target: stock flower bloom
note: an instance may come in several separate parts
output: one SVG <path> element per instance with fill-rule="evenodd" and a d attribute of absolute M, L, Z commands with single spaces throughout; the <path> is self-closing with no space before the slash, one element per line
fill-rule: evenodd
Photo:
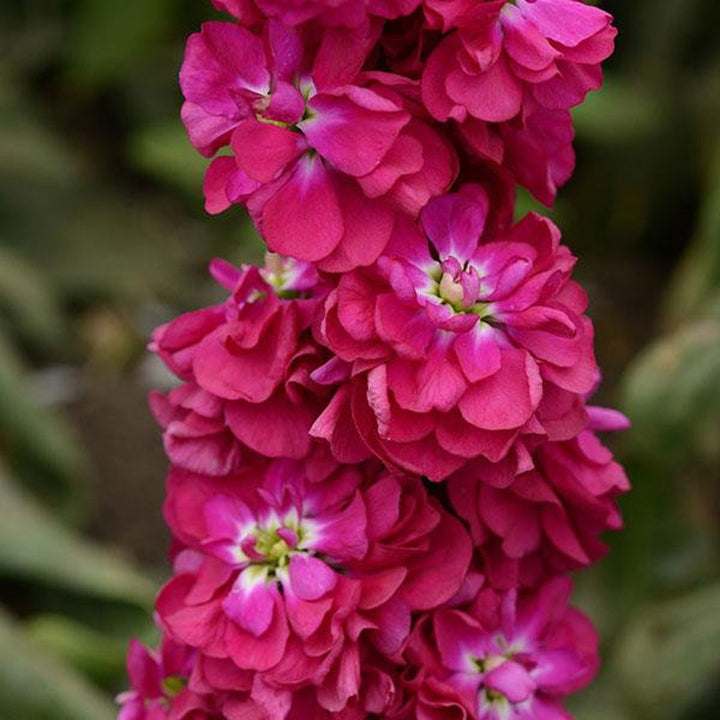
<path fill-rule="evenodd" d="M 558 189 L 571 177 L 575 164 L 575 155 L 573 147 L 574 129 L 570 111 L 563 109 L 546 109 L 528 101 L 522 112 L 510 121 L 498 123 L 491 123 L 469 117 L 460 124 L 460 133 L 468 149 L 480 157 L 489 159 L 504 166 L 513 176 L 517 183 L 525 187 L 539 200 L 547 206 L 552 206 Z"/>
<path fill-rule="evenodd" d="M 150 398 L 151 410 L 164 429 L 163 440 L 169 459 L 179 467 L 211 475 L 225 475 L 238 468 L 248 454 L 258 453 L 271 457 L 304 457 L 310 450 L 309 429 L 322 406 L 324 389 L 316 385 L 308 375 L 326 359 L 326 355 L 311 339 L 309 327 L 319 300 L 314 294 L 323 292 L 315 271 L 305 263 L 271 256 L 265 268 L 245 267 L 239 270 L 222 261 L 213 261 L 211 274 L 232 293 L 227 301 L 215 306 L 184 314 L 155 331 L 151 347 L 184 383 L 167 394 L 153 393 Z"/>
<path fill-rule="evenodd" d="M 212 657 L 229 659 L 238 669 L 255 672 L 251 697 L 256 703 L 263 699 L 257 694 L 269 686 L 274 694 L 286 693 L 289 708 L 292 693 L 310 688 L 317 703 L 328 711 L 340 711 L 360 693 L 360 659 L 366 645 L 387 656 L 398 653 L 410 630 L 411 613 L 436 607 L 450 598 L 461 586 L 471 556 L 470 540 L 460 523 L 430 499 L 419 480 L 379 473 L 374 464 L 360 468 L 342 467 L 321 482 L 304 479 L 302 464 L 275 460 L 251 479 L 248 474 L 216 480 L 175 470 L 169 477 L 166 516 L 175 535 L 189 548 L 176 556 L 177 573 L 160 594 L 156 607 L 164 627 L 172 636 Z"/>
<path fill-rule="evenodd" d="M 482 239 L 487 213 L 487 197 L 479 186 L 465 186 L 460 192 L 433 200 L 421 216 L 426 237 L 400 234 L 372 270 L 359 269 L 342 277 L 327 299 L 318 338 L 347 364 L 348 379 L 313 427 L 312 433 L 337 445 L 336 426 L 351 414 L 356 428 L 366 445 L 387 464 L 440 481 L 479 455 L 495 463 L 505 458 L 519 435 L 559 440 L 570 438 L 582 429 L 586 421 L 582 395 L 593 389 L 598 374 L 592 350 L 592 326 L 584 314 L 587 302 L 584 292 L 569 278 L 576 259 L 560 242 L 559 230 L 548 220 L 532 213 L 501 237 Z"/>
<path fill-rule="evenodd" d="M 354 27 L 367 23 L 370 17 L 388 19 L 411 14 L 420 4 L 422 0 L 232 0 L 213 0 L 213 4 L 237 17 L 246 25 L 255 24 L 265 16 L 278 19 L 286 25 L 296 25 L 309 21 L 319 22 L 324 25 Z"/>
<path fill-rule="evenodd" d="M 452 118 L 462 120 L 468 115 L 490 122 L 506 121 L 517 115 L 528 97 L 547 109 L 566 109 L 582 102 L 588 91 L 598 89 L 603 81 L 599 64 L 612 53 L 616 30 L 611 26 L 612 18 L 606 12 L 577 0 L 486 0 L 482 2 L 446 3 L 441 0 L 426 0 L 426 7 L 435 14 L 444 31 L 450 31 L 428 60 L 423 80 L 424 97 L 433 114 L 440 119 Z M 458 6 L 464 6 L 464 13 L 456 13 Z"/>
<path fill-rule="evenodd" d="M 195 661 L 196 651 L 187 646 L 176 643 L 171 638 L 164 636 L 158 653 L 149 650 L 136 640 L 131 640 L 127 656 L 127 667 L 132 689 L 117 696 L 117 702 L 122 705 L 117 720 L 168 720 L 170 707 L 184 691 Z"/>
<path fill-rule="evenodd" d="M 574 168 L 572 109 L 603 81 L 600 63 L 611 53 L 615 35 L 609 14 L 577 0 L 212 0 L 233 22 L 208 22 L 189 39 L 181 72 L 182 118 L 193 146 L 210 161 L 204 183 L 206 209 L 213 214 L 242 204 L 272 252 L 262 269 L 213 261 L 210 272 L 230 294 L 224 302 L 183 315 L 155 331 L 151 346 L 181 384 L 150 399 L 171 462 L 163 511 L 173 535 L 173 574 L 155 601 L 164 641 L 156 654 L 133 642 L 127 659 L 132 689 L 120 696 L 120 720 L 536 720 L 569 720 L 562 700 L 591 680 L 597 667 L 597 636 L 587 618 L 567 605 L 572 583 L 564 574 L 596 561 L 604 551 L 601 534 L 622 524 L 615 497 L 628 489 L 627 477 L 595 434 L 624 426 L 623 416 L 585 404 L 598 381 L 586 295 L 571 276 L 575 260 L 552 221 L 532 213 L 513 223 L 516 183 L 549 205 Z M 459 175 L 466 184 L 447 195 Z"/>
<path fill-rule="evenodd" d="M 368 646 L 362 646 L 360 658 L 360 685 L 357 697 L 351 698 L 342 710 L 331 711 L 319 706 L 314 686 L 291 690 L 266 684 L 263 675 L 238 668 L 231 660 L 212 657 L 199 653 L 188 686 L 199 698 L 213 699 L 213 705 L 222 709 L 222 717 L 231 720 L 309 720 L 329 720 L 334 717 L 346 720 L 365 720 L 369 714 L 383 717 L 400 703 L 398 667 Z"/>
<path fill-rule="evenodd" d="M 221 212 L 235 202 L 246 205 L 271 250 L 315 263 L 319 269 L 338 272 L 374 262 L 389 240 L 396 213 L 416 215 L 429 199 L 447 190 L 457 174 L 457 156 L 448 141 L 424 118 L 417 85 L 395 74 L 358 72 L 376 38 L 376 34 L 325 32 L 320 38 L 270 21 L 262 36 L 232 23 L 205 23 L 201 32 L 189 38 L 180 81 L 186 101 L 181 112 L 194 147 L 209 157 L 229 142 L 233 155 L 216 157 L 208 169 L 205 184 L 206 206 L 209 212 Z"/>
<path fill-rule="evenodd" d="M 448 33 L 427 59 L 422 78 L 423 99 L 430 113 L 439 120 L 454 119 L 460 123 L 463 137 L 472 151 L 502 163 L 543 202 L 551 205 L 558 187 L 568 179 L 574 166 L 572 123 L 568 109 L 582 102 L 587 92 L 598 89 L 603 84 L 600 63 L 612 53 L 616 30 L 611 25 L 611 15 L 577 0 L 485 0 L 481 2 L 444 2 L 440 0 L 425 0 L 425 8 L 431 25 Z"/>
<path fill-rule="evenodd" d="M 581 613 L 567 605 L 572 585 L 568 578 L 560 578 L 547 583 L 534 594 L 520 594 L 514 590 L 499 596 L 491 591 L 481 590 L 472 604 L 464 609 L 441 608 L 418 621 L 405 654 L 413 672 L 408 683 L 411 699 L 403 712 L 394 715 L 394 719 L 443 720 L 449 717 L 471 720 L 568 720 L 569 716 L 562 706 L 563 699 L 591 681 L 598 667 L 597 638 L 592 623 Z"/>
<path fill-rule="evenodd" d="M 469 525 L 474 542 L 480 549 L 484 572 L 491 585 L 503 589 L 538 586 L 545 579 L 579 569 L 598 561 L 608 549 L 599 537 L 607 530 L 619 530 L 623 525 L 615 498 L 630 488 L 624 471 L 596 435 L 597 431 L 619 430 L 627 427 L 627 421 L 619 413 L 590 406 L 588 427 L 569 441 L 540 443 L 531 453 L 526 468 L 517 474 L 507 463 L 496 464 L 480 461 L 461 470 L 449 479 L 448 490 L 452 507 Z"/>

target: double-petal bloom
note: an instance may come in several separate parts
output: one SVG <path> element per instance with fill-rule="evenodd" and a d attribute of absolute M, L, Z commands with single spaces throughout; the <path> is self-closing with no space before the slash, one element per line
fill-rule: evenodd
<path fill-rule="evenodd" d="M 566 720 L 569 716 L 562 706 L 563 698 L 590 682 L 596 673 L 599 661 L 597 636 L 589 619 L 567 604 L 571 588 L 570 579 L 560 578 L 547 583 L 533 593 L 519 594 L 515 590 L 499 595 L 489 590 L 481 590 L 472 602 L 461 608 L 442 608 L 418 622 L 405 654 L 412 672 L 407 672 L 409 701 L 402 711 L 392 716 L 395 720 L 442 720 L 451 717 L 485 720 Z"/>
<path fill-rule="evenodd" d="M 358 72 L 377 36 L 374 31 L 297 30 L 269 20 L 261 33 L 230 23 L 206 23 L 200 33 L 190 37 L 180 80 L 186 101 L 181 112 L 194 147 L 209 157 L 229 142 L 233 155 L 216 157 L 208 169 L 205 182 L 206 208 L 217 213 L 236 203 L 246 205 L 271 250 L 315 263 L 319 269 L 338 272 L 374 262 L 388 242 L 397 214 L 415 216 L 430 198 L 446 191 L 456 176 L 458 160 L 451 145 L 424 114 L 418 85 L 400 76 L 381 72 Z"/>
<path fill-rule="evenodd" d="M 196 659 L 197 654 L 194 649 L 176 642 L 168 636 L 164 636 L 157 652 L 149 650 L 137 640 L 131 640 L 127 656 L 127 667 L 132 689 L 119 695 L 116 700 L 121 706 L 117 720 L 168 720 L 172 716 L 180 720 L 182 715 L 179 709 L 198 705 L 197 700 L 186 687 Z"/>
<path fill-rule="evenodd" d="M 545 204 L 552 204 L 557 189 L 571 176 L 574 165 L 572 121 L 568 109 L 582 102 L 588 92 L 599 88 L 603 82 L 600 63 L 612 53 L 616 32 L 609 14 L 577 0 L 471 0 L 453 2 L 426 0 L 425 5 L 430 24 L 447 33 L 428 58 L 422 77 L 423 100 L 431 114 L 439 120 L 452 119 L 460 123 L 464 141 L 479 155 L 502 163 Z"/>
<path fill-rule="evenodd" d="M 342 710 L 361 691 L 360 657 L 367 649 L 389 657 L 400 652 L 410 630 L 412 613 L 438 607 L 460 589 L 471 557 L 471 541 L 461 524 L 432 500 L 418 479 L 390 476 L 374 463 L 357 468 L 341 467 L 320 481 L 308 481 L 301 463 L 285 460 L 223 479 L 211 479 L 176 470 L 169 477 L 166 516 L 175 535 L 187 548 L 176 557 L 177 574 L 162 590 L 156 607 L 164 627 L 175 637 L 210 657 L 229 659 L 236 668 L 260 675 L 260 681 L 291 706 L 293 693 L 310 688 L 318 705 L 330 711 Z"/>
<path fill-rule="evenodd" d="M 627 428 L 627 420 L 618 412 L 596 407 L 588 407 L 589 425 L 574 438 L 565 441 L 541 443 L 531 451 L 526 468 L 518 469 L 514 458 L 495 464 L 480 460 L 462 469 L 448 480 L 448 491 L 452 508 L 468 523 L 476 546 L 480 549 L 483 572 L 491 585 L 498 588 L 535 587 L 546 579 L 580 569 L 598 561 L 608 549 L 600 538 L 605 531 L 618 530 L 623 526 L 616 498 L 629 489 L 626 473 L 597 435 L 597 431 L 615 431 Z"/>
<path fill-rule="evenodd" d="M 328 439 L 340 460 L 357 455 L 357 445 L 348 449 L 347 417 L 351 416 L 355 430 L 367 447 L 389 465 L 439 481 L 479 456 L 498 463 L 513 451 L 522 465 L 524 458 L 517 439 L 565 440 L 574 437 L 586 424 L 583 395 L 593 389 L 598 377 L 592 347 L 592 325 L 584 313 L 587 302 L 584 291 L 569 278 L 576 259 L 560 242 L 559 230 L 547 219 L 531 214 L 499 237 L 483 238 L 488 199 L 479 186 L 465 186 L 460 192 L 433 200 L 422 214 L 423 235 L 419 238 L 414 225 L 398 235 L 372 270 L 359 269 L 342 277 L 327 299 L 317 337 L 344 361 L 348 378 L 313 427 L 314 435 Z M 322 380 L 322 369 L 313 377 Z"/>
<path fill-rule="evenodd" d="M 400 16 L 408 15 L 420 5 L 422 0 L 234 0 L 212 0 L 215 6 L 228 12 L 248 25 L 260 22 L 266 17 L 277 19 L 287 25 L 296 25 L 308 22 L 314 22 L 329 26 L 354 27 L 366 24 L 373 18 L 391 19 Z"/>
<path fill-rule="evenodd" d="M 327 360 L 327 352 L 312 340 L 309 328 L 324 291 L 315 270 L 307 264 L 271 255 L 265 268 L 246 267 L 239 270 L 219 260 L 210 265 L 215 278 L 232 293 L 224 303 L 184 314 L 155 331 L 151 347 L 183 383 L 166 394 L 152 393 L 150 400 L 153 413 L 164 429 L 164 447 L 172 463 L 188 470 L 215 476 L 227 475 L 257 456 L 300 458 L 310 453 L 311 441 L 308 431 L 324 405 L 327 390 L 310 380 L 310 373 Z"/>

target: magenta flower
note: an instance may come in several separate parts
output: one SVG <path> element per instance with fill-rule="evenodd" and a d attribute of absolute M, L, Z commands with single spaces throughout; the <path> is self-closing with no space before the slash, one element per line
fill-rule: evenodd
<path fill-rule="evenodd" d="M 615 498 L 630 488 L 623 468 L 614 460 L 611 452 L 601 444 L 594 431 L 626 429 L 628 423 L 619 413 L 592 407 L 588 409 L 590 420 L 586 429 L 569 441 L 540 443 L 525 461 L 526 467 L 519 469 L 506 462 L 495 465 L 482 460 L 461 470 L 450 478 L 448 486 L 451 504 L 460 517 L 466 520 L 483 559 L 482 567 L 491 585 L 503 589 L 518 587 L 535 587 L 545 579 L 582 568 L 598 561 L 608 549 L 599 537 L 607 530 L 619 530 L 623 525 Z"/>
<path fill-rule="evenodd" d="M 209 212 L 220 212 L 236 202 L 247 206 L 271 250 L 317 263 L 317 268 L 337 272 L 372 263 L 387 245 L 397 211 L 415 216 L 430 198 L 447 190 L 457 174 L 457 158 L 450 144 L 423 116 L 417 84 L 393 74 L 358 72 L 376 38 L 358 32 L 347 35 L 328 31 L 318 38 L 310 31 L 299 32 L 271 21 L 262 36 L 232 23 L 208 23 L 189 40 L 180 82 L 186 99 L 182 113 L 193 145 L 208 157 L 229 142 L 234 155 L 217 157 L 209 167 L 205 183 L 206 205 Z"/>
<path fill-rule="evenodd" d="M 562 706 L 563 699 L 591 681 L 598 667 L 597 637 L 590 621 L 581 613 L 567 605 L 572 584 L 566 577 L 548 582 L 533 594 L 519 595 L 515 590 L 498 597 L 491 591 L 481 591 L 470 606 L 464 609 L 441 608 L 422 619 L 416 626 L 405 654 L 412 670 L 408 684 L 410 699 L 405 709 L 393 717 L 437 720 L 452 717 L 482 720 L 568 720 L 569 716 Z"/>
<path fill-rule="evenodd" d="M 599 63 L 611 54 L 616 30 L 611 25 L 612 17 L 599 9 L 576 0 L 491 0 L 448 3 L 441 0 L 425 0 L 429 15 L 449 34 L 429 58 L 423 78 L 423 96 L 433 115 L 440 119 L 452 118 L 461 121 L 468 115 L 489 122 L 509 121 L 520 112 L 527 97 L 548 109 L 565 109 L 581 103 L 588 91 L 598 89 L 603 81 Z"/>
<path fill-rule="evenodd" d="M 240 669 L 230 660 L 211 657 L 199 652 L 188 687 L 208 704 L 221 709 L 223 718 L 263 720 L 328 720 L 339 717 L 348 720 L 364 720 L 369 716 L 384 717 L 400 704 L 402 698 L 397 667 L 378 652 L 364 645 L 361 650 L 360 663 L 360 685 L 357 697 L 350 698 L 342 710 L 334 711 L 328 710 L 318 704 L 316 689 L 311 686 L 287 690 L 287 685 L 278 685 L 267 684 L 263 675 Z"/>
<path fill-rule="evenodd" d="M 150 651 L 135 639 L 130 641 L 127 657 L 127 667 L 132 689 L 119 695 L 116 701 L 122 705 L 117 720 L 167 720 L 171 717 L 170 708 L 184 692 L 197 654 L 195 650 L 175 642 L 171 638 L 164 636 L 158 653 Z"/>
<path fill-rule="evenodd" d="M 509 121 L 498 123 L 489 123 L 469 116 L 460 124 L 459 129 L 468 149 L 478 156 L 501 164 L 511 172 L 517 183 L 527 188 L 539 200 L 549 207 L 553 204 L 557 191 L 571 176 L 575 166 L 575 155 L 573 147 L 574 130 L 570 111 L 563 109 L 545 109 L 528 101 L 522 113 Z"/>
<path fill-rule="evenodd" d="M 422 0 L 233 0 L 213 0 L 213 4 L 237 17 L 246 25 L 253 25 L 265 17 L 275 18 L 287 25 L 296 25 L 309 21 L 314 21 L 330 26 L 354 27 L 367 23 L 370 17 L 389 19 L 409 14 L 419 6 Z"/>
<path fill-rule="evenodd" d="M 470 541 L 461 525 L 429 498 L 419 480 L 378 474 L 374 465 L 366 466 L 366 478 L 355 468 L 342 468 L 320 482 L 310 483 L 303 477 L 301 464 L 277 460 L 250 483 L 252 472 L 219 480 L 175 472 L 169 478 L 166 514 L 174 534 L 191 548 L 177 556 L 178 574 L 163 589 L 156 605 L 166 631 L 209 656 L 230 659 L 238 668 L 260 673 L 263 684 L 286 691 L 313 687 L 317 702 L 328 711 L 341 710 L 360 690 L 359 660 L 365 644 L 388 656 L 397 653 L 408 635 L 412 612 L 434 608 L 458 591 L 470 560 Z"/>
<path fill-rule="evenodd" d="M 559 232 L 551 222 L 532 213 L 502 237 L 482 240 L 487 209 L 487 198 L 478 186 L 466 186 L 461 192 L 434 200 L 421 215 L 427 240 L 413 232 L 397 236 L 374 270 L 358 270 L 344 276 L 326 301 L 325 316 L 320 327 L 321 341 L 350 366 L 350 379 L 314 425 L 313 434 L 328 439 L 340 455 L 335 428 L 350 409 L 357 432 L 372 451 L 390 465 L 439 481 L 480 455 L 493 462 L 502 461 L 520 435 L 567 440 L 586 424 L 582 396 L 596 384 L 598 373 L 592 352 L 592 326 L 584 315 L 586 295 L 569 277 L 576 259 L 559 242 Z"/>
<path fill-rule="evenodd" d="M 325 389 L 310 380 L 310 373 L 327 360 L 327 354 L 312 341 L 309 330 L 319 300 L 312 295 L 323 292 L 313 268 L 303 263 L 271 256 L 265 268 L 244 267 L 241 271 L 217 260 L 210 267 L 217 280 L 233 293 L 225 303 L 183 315 L 155 331 L 151 347 L 185 383 L 167 394 L 153 393 L 150 399 L 152 411 L 164 430 L 163 440 L 167 454 L 175 465 L 193 471 L 213 475 L 227 475 L 256 453 L 269 457 L 303 458 L 310 450 L 309 429 L 322 408 Z M 267 433 L 268 423 L 273 426 L 275 432 Z"/>
<path fill-rule="evenodd" d="M 210 271 L 230 295 L 224 302 L 183 315 L 156 330 L 150 347 L 179 380 L 178 387 L 150 398 L 170 461 L 164 515 L 172 533 L 173 574 L 156 599 L 156 615 L 165 639 L 158 655 L 133 642 L 127 661 L 133 689 L 120 696 L 120 720 L 450 720 L 569 720 L 563 699 L 589 682 L 597 669 L 597 638 L 589 620 L 568 605 L 571 571 L 594 563 L 605 551 L 600 535 L 622 524 L 615 499 L 629 488 L 624 472 L 595 434 L 627 424 L 620 414 L 586 405 L 599 380 L 585 293 L 571 277 L 576 260 L 551 221 L 534 213 L 514 222 L 517 183 L 549 205 L 574 167 L 572 109 L 602 82 L 601 62 L 611 53 L 615 35 L 609 14 L 577 0 L 211 0 L 232 22 L 209 22 L 189 38 L 181 72 L 182 118 L 194 148 L 210 159 L 203 190 L 209 213 L 243 205 L 272 252 L 262 269 L 214 261 Z"/>
<path fill-rule="evenodd" d="M 603 84 L 600 63 L 612 53 L 616 30 L 611 25 L 611 15 L 577 0 L 487 0 L 480 2 L 443 2 L 439 0 L 424 0 L 430 24 L 448 33 L 428 58 L 422 77 L 423 99 L 430 113 L 439 120 L 454 119 L 460 123 L 464 139 L 473 152 L 502 163 L 543 202 L 551 205 L 558 187 L 569 178 L 574 166 L 572 122 L 567 110 L 582 102 L 587 92 L 598 89 Z"/>

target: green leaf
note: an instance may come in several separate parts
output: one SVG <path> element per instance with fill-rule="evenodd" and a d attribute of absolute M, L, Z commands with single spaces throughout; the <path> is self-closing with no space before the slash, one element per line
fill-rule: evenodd
<path fill-rule="evenodd" d="M 6 248 L 0 248 L 0 309 L 4 310 L 21 336 L 29 341 L 34 347 L 45 350 L 54 347 L 60 347 L 68 332 L 64 317 L 60 311 L 60 303 L 47 281 L 40 272 L 17 254 Z"/>
<path fill-rule="evenodd" d="M 671 718 L 696 699 L 714 682 L 720 667 L 720 584 L 716 583 L 686 596 L 647 608 L 631 619 L 620 642 L 615 666 L 616 672 L 628 694 L 639 707 L 644 708 L 653 719 Z"/>
<path fill-rule="evenodd" d="M 603 145 L 616 148 L 623 143 L 633 143 L 657 134 L 662 126 L 663 116 L 656 96 L 630 84 L 627 80 L 622 80 L 611 76 L 607 79 L 601 92 L 591 93 L 583 104 L 572 111 L 578 137 Z"/>
<path fill-rule="evenodd" d="M 39 479 L 36 484 L 58 507 L 69 518 L 77 520 L 83 513 L 87 500 L 87 470 L 85 457 L 75 439 L 52 414 L 36 405 L 33 401 L 18 360 L 11 346 L 0 333 L 0 425 L 4 449 L 23 461 L 24 467 L 30 467 Z"/>
<path fill-rule="evenodd" d="M 157 47 L 173 16 L 173 3 L 169 0 L 124 0 L 121 12 L 114 3 L 98 2 L 94 0 L 82 0 L 72 27 L 72 36 L 68 39 L 70 80 L 72 84 L 93 88 L 100 87 L 119 79 L 126 78 L 148 61 L 151 51 Z"/>
<path fill-rule="evenodd" d="M 545 215 L 553 215 L 552 210 L 548 210 L 544 205 L 537 200 L 526 190 L 518 186 L 516 192 L 515 220 L 519 220 L 529 213 L 533 212 Z"/>
<path fill-rule="evenodd" d="M 7 614 L 0 608 L 0 717 L 15 720 L 113 720 L 117 715 L 117 708 L 73 670 L 63 665 L 51 656 L 44 653 L 30 642 Z"/>
<path fill-rule="evenodd" d="M 208 160 L 199 155 L 190 144 L 185 129 L 177 119 L 172 121 L 146 128 L 136 134 L 130 142 L 129 151 L 133 164 L 165 184 L 185 191 L 197 198 L 202 186 L 203 176 L 208 165 Z"/>
<path fill-rule="evenodd" d="M 84 539 L 61 524 L 50 514 L 14 486 L 0 466 L 0 574 L 27 579 L 102 598 L 135 604 L 146 609 L 151 608 L 155 592 L 154 584 L 139 573 L 123 558 Z"/>
<path fill-rule="evenodd" d="M 105 632 L 100 632 L 90 628 L 86 625 L 59 615 L 44 614 L 33 618 L 25 623 L 28 636 L 38 647 L 44 649 L 98 684 L 114 685 L 125 676 L 125 658 L 128 642 L 126 637 L 114 637 Z"/>
<path fill-rule="evenodd" d="M 635 425 L 628 438 L 632 452 L 637 452 L 646 457 L 654 457 L 659 466 L 667 462 L 678 464 L 691 457 L 715 464 L 720 463 L 720 296 L 716 302 L 707 304 L 712 313 L 655 342 L 634 361 L 626 375 L 622 405 Z"/>
<path fill-rule="evenodd" d="M 2 160 L 0 167 L 0 180 L 4 195 L 28 194 L 28 182 L 32 190 L 42 189 L 47 192 L 58 192 L 77 183 L 81 175 L 80 164 L 70 149 L 69 144 L 54 128 L 44 126 L 38 113 L 25 95 L 23 83 L 5 72 L 5 68 L 0 67 L 0 156 Z M 31 192 L 33 202 L 41 198 Z"/>
<path fill-rule="evenodd" d="M 617 679 L 610 674 L 606 672 L 593 682 L 591 686 L 585 689 L 576 695 L 571 696 L 568 703 L 568 709 L 577 720 L 638 720 L 637 716 L 629 713 L 617 691 Z"/>
<path fill-rule="evenodd" d="M 67 201 L 72 211 L 58 229 L 42 228 L 39 235 L 24 243 L 23 252 L 68 296 L 96 306 L 120 301 L 126 311 L 140 303 L 155 301 L 161 292 L 177 297 L 187 280 L 187 273 L 194 260 L 192 253 L 200 254 L 199 244 L 207 254 L 207 232 L 202 227 L 197 230 L 198 242 L 184 242 L 182 232 L 188 232 L 192 240 L 194 228 L 183 228 L 181 220 L 165 213 L 150 200 L 106 192 L 100 187 L 94 189 L 86 187 Z"/>
<path fill-rule="evenodd" d="M 668 323 L 675 327 L 686 321 L 688 317 L 700 313 L 712 293 L 720 290 L 720 142 L 716 148 L 710 170 L 710 175 L 707 189 L 703 196 L 703 202 L 696 235 L 676 273 L 666 302 L 665 315 Z"/>

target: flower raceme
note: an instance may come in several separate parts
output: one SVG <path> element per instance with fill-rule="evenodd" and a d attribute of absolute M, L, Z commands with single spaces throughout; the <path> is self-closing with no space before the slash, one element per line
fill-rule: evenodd
<path fill-rule="evenodd" d="M 409 66 L 415 69 L 409 74 L 422 79 L 422 100 L 428 112 L 438 121 L 458 121 L 466 151 L 502 164 L 543 203 L 552 205 L 558 188 L 566 182 L 574 170 L 573 131 L 569 109 L 583 101 L 588 91 L 599 89 L 602 79 L 600 63 L 612 53 L 616 31 L 608 14 L 579 0 L 479 0 L 465 1 L 425 0 L 409 26 L 407 20 L 419 2 L 322 2 L 313 0 L 291 3 L 262 0 L 254 4 L 250 1 L 220 4 L 249 27 L 262 28 L 270 18 L 306 30 L 321 20 L 330 30 L 326 47 L 343 44 L 342 66 L 351 69 L 342 80 L 353 82 L 353 70 L 370 66 L 378 48 L 382 48 L 384 61 L 392 72 L 406 75 Z M 229 203 L 242 201 L 243 176 L 235 171 L 232 181 L 224 181 L 232 166 L 225 160 L 216 162 L 206 187 L 209 207 L 223 210 Z M 398 56 L 386 53 L 388 38 L 397 37 L 395 26 L 378 26 L 380 19 L 398 18 L 411 33 L 401 44 L 407 49 Z M 237 75 L 223 85 L 203 82 L 203 91 L 212 86 L 216 105 L 221 91 L 226 97 L 225 104 L 233 113 L 231 96 L 237 92 Z M 210 119 L 201 112 L 202 122 L 188 104 L 185 120 L 191 135 Z M 416 54 L 420 37 L 424 38 L 424 57 L 409 61 Z M 263 104 L 270 96 L 267 81 L 260 84 Z M 215 122 L 226 125 L 222 112 Z M 189 100 L 194 92 L 188 82 Z M 330 51 L 319 54 L 331 58 Z M 238 42 L 235 55 L 243 44 Z"/>
<path fill-rule="evenodd" d="M 180 383 L 150 400 L 170 462 L 164 514 L 173 535 L 173 573 L 155 602 L 163 640 L 156 654 L 133 642 L 127 659 L 132 689 L 120 696 L 120 720 L 567 720 L 563 698 L 591 681 L 597 667 L 597 638 L 589 620 L 568 605 L 571 572 L 596 562 L 605 551 L 601 535 L 622 525 L 615 499 L 628 489 L 627 477 L 597 434 L 627 426 L 621 414 L 587 405 L 599 381 L 585 293 L 572 276 L 576 259 L 550 220 L 534 213 L 514 222 L 517 184 L 549 206 L 574 169 L 572 109 L 602 82 L 600 64 L 612 51 L 615 34 L 609 15 L 578 0 L 211 0 L 229 19 L 204 24 L 189 40 L 179 79 L 185 100 L 181 113 L 193 146 L 210 160 L 204 183 L 206 210 L 216 214 L 235 204 L 246 208 L 270 252 L 263 268 L 213 261 L 210 273 L 229 294 L 223 302 L 182 315 L 156 330 L 150 346 Z"/>
<path fill-rule="evenodd" d="M 592 326 L 584 314 L 586 295 L 570 277 L 575 259 L 559 241 L 559 230 L 548 220 L 531 214 L 500 237 L 483 238 L 488 199 L 479 186 L 465 186 L 460 192 L 433 200 L 422 213 L 423 236 L 399 234 L 373 268 L 357 270 L 342 277 L 327 299 L 317 338 L 349 365 L 347 381 L 313 427 L 312 433 L 329 440 L 338 454 L 342 452 L 335 426 L 350 412 L 356 431 L 369 448 L 389 465 L 440 481 L 479 455 L 498 463 L 510 452 L 519 437 L 537 437 L 558 440 L 574 437 L 586 423 L 581 397 L 596 385 L 598 374 L 592 351 Z"/>

